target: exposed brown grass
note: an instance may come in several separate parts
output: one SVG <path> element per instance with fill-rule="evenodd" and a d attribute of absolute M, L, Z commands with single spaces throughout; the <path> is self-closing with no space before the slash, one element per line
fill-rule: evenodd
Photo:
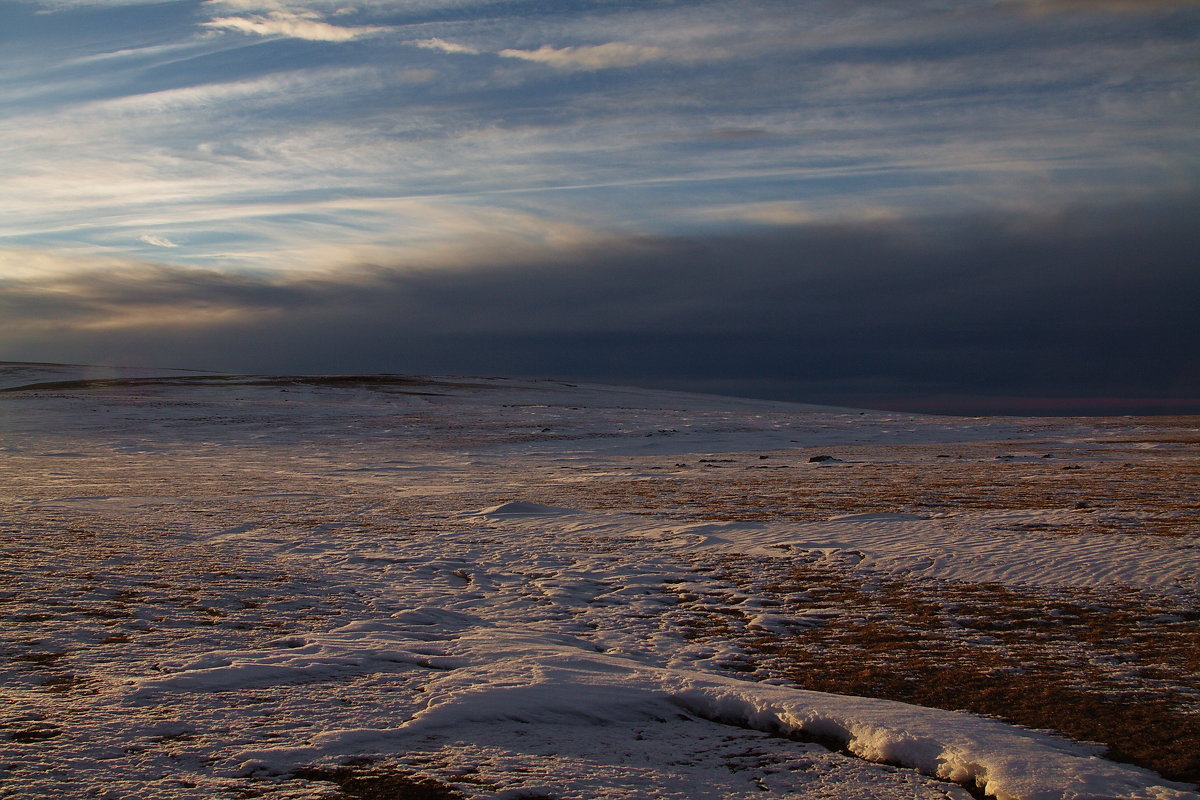
<path fill-rule="evenodd" d="M 926 513 L 1008 509 L 1071 509 L 1074 521 L 1045 529 L 1052 533 L 1132 533 L 1169 536 L 1192 534 L 1200 524 L 1200 512 L 1194 499 L 1200 496 L 1200 457 L 1193 452 L 1147 458 L 1145 451 L 1115 447 L 1069 454 L 1047 452 L 1029 443 L 1008 449 L 992 444 L 886 447 L 847 447 L 835 451 L 843 462 L 809 465 L 807 451 L 761 459 L 757 456 L 653 463 L 645 468 L 662 472 L 654 477 L 607 477 L 580 485 L 558 485 L 544 501 L 587 508 L 630 510 L 716 520 L 774 520 L 819 521 L 834 515 L 881 512 Z M 1103 512 L 1120 510 L 1118 518 Z"/>
<path fill-rule="evenodd" d="M 803 612 L 805 605 L 835 606 L 856 612 L 823 626 L 797 630 L 792 637 L 747 634 L 747 649 L 763 670 L 813 690 L 896 700 L 932 707 L 975 712 L 1105 745 L 1110 757 L 1150 768 L 1171 779 L 1200 783 L 1200 716 L 1195 699 L 1200 690 L 1197 660 L 1200 656 L 1200 612 L 1133 597 L 1099 597 L 1087 592 L 1026 592 L 997 585 L 911 584 L 888 579 L 866 588 L 830 568 L 795 567 L 770 586 L 755 585 L 754 592 L 786 598 L 780 612 Z M 725 559 L 724 575 L 736 583 L 762 580 L 762 564 Z"/>
<path fill-rule="evenodd" d="M 462 800 L 464 795 L 447 785 L 427 777 L 362 766 L 339 766 L 335 767 L 309 767 L 294 772 L 292 777 L 305 780 L 329 782 L 338 786 L 344 797 L 365 800 Z"/>
<path fill-rule="evenodd" d="M 9 734 L 9 739 L 14 742 L 24 744 L 31 744 L 41 742 L 61 735 L 62 731 L 54 728 L 46 727 L 36 727 L 15 731 Z"/>

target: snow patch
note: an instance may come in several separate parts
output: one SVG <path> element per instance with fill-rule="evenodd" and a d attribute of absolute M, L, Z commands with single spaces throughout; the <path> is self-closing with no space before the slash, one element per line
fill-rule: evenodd
<path fill-rule="evenodd" d="M 1100 749 L 964 713 L 936 710 L 872 698 L 844 697 L 762 685 L 705 679 L 672 695 L 672 700 L 698 716 L 767 731 L 815 736 L 839 744 L 858 757 L 910 767 L 930 775 L 957 782 L 974 784 L 999 800 L 1063 800 L 1067 798 L 1106 798 L 1128 800 L 1193 800 L 1199 796 L 1184 784 L 1167 782 L 1149 771 L 1099 759 Z"/>
<path fill-rule="evenodd" d="M 284 770 L 301 761 L 330 754 L 402 752 L 418 739 L 451 731 L 460 738 L 474 726 L 515 725 L 630 726 L 647 721 L 671 719 L 681 709 L 700 718 L 766 732 L 814 737 L 841 747 L 864 760 L 902 765 L 941 779 L 975 785 L 999 800 L 1058 800 L 1090 797 L 1117 800 L 1197 800 L 1184 784 L 1166 782 L 1149 771 L 1104 760 L 1098 748 L 969 714 L 919 707 L 893 701 L 833 695 L 745 681 L 706 673 L 649 667 L 633 659 L 595 653 L 584 643 L 529 631 L 511 630 L 470 634 L 457 647 L 462 666 L 441 674 L 425 691 L 427 707 L 393 728 L 335 730 L 315 736 L 312 747 L 246 750 L 235 757 L 250 768 Z"/>

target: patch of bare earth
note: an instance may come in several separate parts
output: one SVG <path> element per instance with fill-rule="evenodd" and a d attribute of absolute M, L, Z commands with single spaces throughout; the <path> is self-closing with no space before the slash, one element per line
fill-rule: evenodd
<path fill-rule="evenodd" d="M 355 798 L 359 800 L 461 800 L 464 795 L 448 785 L 424 776 L 409 774 L 361 765 L 352 766 L 318 767 L 304 768 L 293 773 L 294 778 L 310 781 L 331 783 L 337 786 L 342 796 L 348 800 Z"/>
<path fill-rule="evenodd" d="M 690 638 L 735 640 L 745 654 L 725 667 L 757 680 L 781 679 L 810 690 L 901 701 L 930 707 L 969 711 L 1107 746 L 1108 757 L 1149 768 L 1172 780 L 1200 782 L 1200 614 L 1193 605 L 1136 596 L 1079 591 L 1026 591 L 990 584 L 911 583 L 885 578 L 870 583 L 825 564 L 773 568 L 761 559 L 725 557 L 712 567 L 712 574 L 779 615 L 808 621 L 785 635 L 753 628 L 735 607 L 704 612 L 677 613 Z"/>
<path fill-rule="evenodd" d="M 1200 530 L 1200 461 L 1195 444 L 1177 437 L 1167 442 L 1155 437 L 1068 449 L 1028 442 L 1010 446 L 987 443 L 929 446 L 858 446 L 765 455 L 746 454 L 643 464 L 634 476 L 597 478 L 578 486 L 556 486 L 553 498 L 560 504 L 717 520 L 772 520 L 819 521 L 835 515 L 879 512 L 928 513 L 1017 509 L 1072 509 L 1074 522 L 1054 525 L 1052 533 L 1136 533 L 1141 535 L 1182 536 Z M 836 460 L 809 464 L 809 460 L 831 454 Z"/>

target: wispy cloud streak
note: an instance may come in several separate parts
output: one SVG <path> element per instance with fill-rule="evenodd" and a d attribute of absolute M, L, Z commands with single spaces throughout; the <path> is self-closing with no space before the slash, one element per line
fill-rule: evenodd
<path fill-rule="evenodd" d="M 385 26 L 368 26 L 344 27 L 325 22 L 317 12 L 305 11 L 274 11 L 263 15 L 217 17 L 201 23 L 204 27 L 215 30 L 227 30 L 267 37 L 272 36 L 290 37 L 309 41 L 330 42 L 346 42 L 386 30 Z"/>
<path fill-rule="evenodd" d="M 163 248 L 176 248 L 180 246 L 166 237 L 147 234 L 138 237 L 140 241 L 153 246 Z"/>
<path fill-rule="evenodd" d="M 464 44 L 447 41 L 440 38 L 435 37 L 426 39 L 414 40 L 409 43 L 420 48 L 455 54 L 478 54 L 482 51 L 477 48 Z"/>
<path fill-rule="evenodd" d="M 540 63 L 560 69 L 577 70 L 595 70 L 620 67 L 629 67 L 646 63 L 671 59 L 674 55 L 666 48 L 619 42 L 611 42 L 597 45 L 572 46 L 556 48 L 546 44 L 534 50 L 504 49 L 498 52 L 499 56 Z"/>

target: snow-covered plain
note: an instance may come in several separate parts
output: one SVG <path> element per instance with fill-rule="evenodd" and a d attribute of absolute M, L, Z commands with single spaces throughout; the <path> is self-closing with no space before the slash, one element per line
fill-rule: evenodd
<path fill-rule="evenodd" d="M 820 601 L 819 586 L 797 590 L 787 580 L 837 578 L 872 596 L 901 585 L 919 593 L 994 586 L 1033 599 L 1064 595 L 1158 609 L 1142 622 L 1164 640 L 1195 624 L 1200 566 L 1196 512 L 1197 420 L 945 418 L 505 379 L 210 377 L 188 372 L 0 364 L 0 603 L 4 654 L 0 797 L 213 798 L 455 797 L 536 798 L 966 798 L 979 791 L 999 798 L 1199 798 L 1194 787 L 1100 756 L 1104 748 L 959 711 L 807 690 L 763 646 L 859 620 L 870 605 Z M 1085 648 L 1061 656 L 1106 677 L 1133 702 L 1168 690 L 1181 715 L 1200 714 L 1196 676 L 1142 675 L 1122 660 Z M 1000 653 L 1007 641 L 976 631 L 964 611 L 948 621 L 967 646 Z M 1128 503 L 1111 487 L 1154 484 Z M 1102 476 L 1105 497 L 1080 490 Z M 1000 469 L 986 493 L 971 486 Z"/>

